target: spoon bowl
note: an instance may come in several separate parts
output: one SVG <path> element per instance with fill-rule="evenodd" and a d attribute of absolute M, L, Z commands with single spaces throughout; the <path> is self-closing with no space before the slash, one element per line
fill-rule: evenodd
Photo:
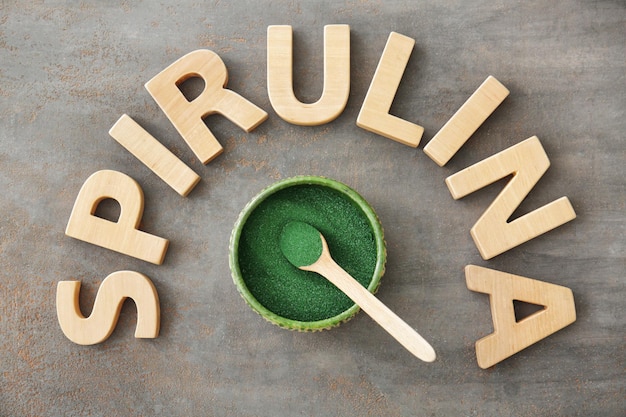
<path fill-rule="evenodd" d="M 298 222 L 289 222 L 284 227 L 280 237 L 280 248 L 285 256 L 295 267 L 307 271 L 315 272 L 327 279 L 354 301 L 373 319 L 401 344 L 414 355 L 425 362 L 433 362 L 436 358 L 435 351 L 427 341 L 365 288 L 332 259 L 325 237 L 319 231 L 309 224 Z"/>

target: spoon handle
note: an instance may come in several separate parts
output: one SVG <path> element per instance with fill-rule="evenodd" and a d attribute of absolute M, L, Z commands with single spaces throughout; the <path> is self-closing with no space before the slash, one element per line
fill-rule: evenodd
<path fill-rule="evenodd" d="M 436 353 L 430 344 L 418 333 L 343 269 L 329 256 L 322 255 L 316 263 L 310 266 L 310 269 L 322 275 L 336 286 L 358 305 L 374 320 L 410 352 L 418 358 L 426 362 L 433 362 L 436 358 Z"/>

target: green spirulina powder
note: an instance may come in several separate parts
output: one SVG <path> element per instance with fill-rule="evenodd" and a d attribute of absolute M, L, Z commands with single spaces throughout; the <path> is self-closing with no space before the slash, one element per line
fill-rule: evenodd
<path fill-rule="evenodd" d="M 287 260 L 280 248 L 280 236 L 286 224 L 293 221 L 307 223 L 320 231 L 327 241 L 331 255 L 336 262 L 365 287 L 371 282 L 376 267 L 377 249 L 375 238 L 367 218 L 360 208 L 339 192 L 327 187 L 312 185 L 299 185 L 286 188 L 271 195 L 258 205 L 247 219 L 241 233 L 238 249 L 238 257 L 241 274 L 249 290 L 258 301 L 269 310 L 283 317 L 298 321 L 317 321 L 336 316 L 351 307 L 354 303 L 325 278 L 313 272 L 299 270 Z"/>

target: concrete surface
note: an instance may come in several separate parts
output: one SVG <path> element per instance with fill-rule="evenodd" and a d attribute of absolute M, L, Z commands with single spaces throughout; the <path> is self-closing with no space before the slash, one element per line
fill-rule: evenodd
<path fill-rule="evenodd" d="M 626 8 L 622 1 L 344 1 L 203 2 L 183 0 L 177 2 L 87 1 L 1 1 L 0 6 L 0 300 L 0 416 L 534 416 L 622 416 L 626 407 L 625 316 L 625 74 Z M 363 314 L 331 332 L 298 334 L 267 324 L 244 304 L 230 279 L 227 239 L 239 211 L 251 197 L 272 181 L 298 174 L 321 174 L 347 183 L 363 194 L 376 209 L 385 228 L 389 252 L 388 268 L 379 292 L 380 298 L 430 340 L 440 354 L 436 363 L 427 365 L 413 358 Z M 539 136 L 553 165 L 517 211 L 522 214 L 564 195 L 570 198 L 579 217 L 575 221 L 489 261 L 482 261 L 468 231 L 502 187 L 503 182 L 455 202 L 444 185 L 445 176 L 533 135 Z M 202 167 L 145 90 L 142 84 L 181 56 L 200 47 L 218 52 L 229 68 L 230 87 L 270 113 L 269 120 L 248 135 L 219 115 L 206 120 L 225 147 L 225 154 Z M 571 287 L 579 317 L 576 323 L 486 371 L 476 365 L 474 342 L 492 331 L 488 296 L 466 290 L 463 266 L 475 264 Z M 347 109 L 335 122 L 319 127 L 291 126 L 275 115 L 268 101 L 265 79 L 266 26 L 290 23 L 295 28 L 296 92 L 303 101 L 315 101 L 322 89 L 322 26 L 333 22 L 351 25 L 352 85 Z M 101 169 L 117 169 L 137 179 L 146 194 L 143 230 L 168 238 L 172 243 L 162 266 L 152 265 L 64 236 L 64 231 L 77 191 L 90 174 Z M 125 304 L 117 328 L 104 344 L 87 347 L 72 344 L 61 332 L 55 315 L 55 291 L 58 280 L 82 280 L 81 306 L 88 315 L 100 282 L 111 272 L 125 269 L 140 271 L 153 279 L 161 298 L 162 330 L 157 340 L 134 340 L 136 314 L 132 301 Z M 417 42 L 391 112 L 426 127 L 417 151 L 357 128 L 355 120 L 390 31 L 413 37 Z M 420 149 L 490 73 L 510 89 L 510 95 L 445 169 L 437 166 Z M 124 113 L 128 113 L 203 177 L 187 199 L 180 197 L 107 135 L 110 127 Z M 103 215 L 115 216 L 116 206 L 102 206 Z"/>

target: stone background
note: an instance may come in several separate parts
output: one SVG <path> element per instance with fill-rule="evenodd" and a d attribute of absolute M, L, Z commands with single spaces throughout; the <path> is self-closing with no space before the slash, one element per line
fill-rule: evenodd
<path fill-rule="evenodd" d="M 626 6 L 616 0 L 512 1 L 210 1 L 5 1 L 0 1 L 0 187 L 0 415 L 5 416 L 550 416 L 622 416 L 626 408 L 625 253 Z M 256 193 L 274 181 L 301 173 L 332 177 L 357 189 L 374 206 L 385 228 L 389 259 L 378 296 L 433 344 L 440 357 L 430 365 L 411 356 L 364 314 L 332 331 L 312 334 L 289 332 L 265 322 L 244 304 L 231 280 L 228 264 L 228 239 L 239 211 Z M 455 202 L 443 182 L 448 175 L 534 135 L 539 137 L 552 163 L 549 170 L 517 211 L 520 215 L 565 195 L 572 200 L 578 219 L 489 261 L 482 261 L 468 231 L 503 186 L 503 181 Z M 218 115 L 205 120 L 226 150 L 206 167 L 199 163 L 142 85 L 184 54 L 201 47 L 220 54 L 229 69 L 229 87 L 269 112 L 269 119 L 249 135 Z M 470 263 L 567 286 L 575 292 L 577 322 L 486 371 L 476 365 L 474 342 L 492 331 L 488 296 L 467 290 L 463 270 Z M 171 239 L 164 264 L 158 267 L 63 235 L 78 189 L 91 174 L 102 169 L 120 170 L 139 181 L 146 196 L 142 230 Z M 303 101 L 316 101 L 322 89 L 322 26 L 336 22 L 351 25 L 351 95 L 345 112 L 333 122 L 313 128 L 284 123 L 272 110 L 266 91 L 266 29 L 274 23 L 294 26 L 296 94 Z M 62 280 L 82 280 L 81 307 L 88 315 L 99 285 L 108 274 L 125 268 L 149 275 L 158 289 L 162 312 L 160 337 L 148 341 L 133 338 L 137 314 L 132 302 L 125 303 L 116 330 L 106 342 L 93 346 L 74 345 L 61 332 L 55 312 L 56 284 Z M 390 31 L 416 38 L 416 44 L 391 112 L 426 128 L 417 150 L 356 128 L 355 120 Z M 447 166 L 440 169 L 421 149 L 490 73 L 500 80 L 512 93 Z M 201 183 L 183 199 L 107 135 L 110 126 L 126 112 L 203 177 Z M 102 205 L 102 215 L 115 216 L 116 205 Z"/>

